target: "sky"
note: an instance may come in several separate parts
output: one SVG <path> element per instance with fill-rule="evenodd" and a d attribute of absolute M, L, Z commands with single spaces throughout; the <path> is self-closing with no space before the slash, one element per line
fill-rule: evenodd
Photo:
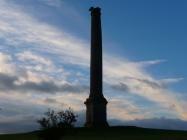
<path fill-rule="evenodd" d="M 90 51 L 90 14 L 88 10 L 91 6 L 101 7 L 102 13 L 103 49 L 103 82 L 104 86 L 103 93 L 108 101 L 107 110 L 108 120 L 110 125 L 134 125 L 142 127 L 187 130 L 187 105 L 186 101 L 187 97 L 187 70 L 186 63 L 187 41 L 185 38 L 187 35 L 187 22 L 186 18 L 187 8 L 187 1 L 183 0 L 119 0 L 92 0 L 88 1 L 80 0 L 0 0 L 0 133 L 15 133 L 35 130 L 39 128 L 36 122 L 43 114 L 49 108 L 56 110 L 66 109 L 70 106 L 78 115 L 78 121 L 76 125 L 83 126 L 85 119 L 85 107 L 84 102 L 89 94 L 89 73 Z"/>

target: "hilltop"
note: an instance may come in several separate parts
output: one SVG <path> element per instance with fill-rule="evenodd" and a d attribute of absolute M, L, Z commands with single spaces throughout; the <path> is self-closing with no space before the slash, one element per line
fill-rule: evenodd
<path fill-rule="evenodd" d="M 112 127 L 103 129 L 89 128 L 81 128 L 67 129 L 66 135 L 64 136 L 64 140 L 105 140 L 103 139 L 112 140 L 187 140 L 187 131 L 178 131 L 170 130 L 150 129 L 136 127 L 128 126 L 126 127 Z M 22 134 L 18 134 L 0 135 L 0 140 L 38 140 L 37 135 L 38 132 L 37 131 L 35 132 L 28 133 Z"/>

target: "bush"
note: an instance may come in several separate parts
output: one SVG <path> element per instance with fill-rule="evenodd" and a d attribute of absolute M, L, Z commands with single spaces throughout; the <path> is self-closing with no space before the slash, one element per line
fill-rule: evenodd
<path fill-rule="evenodd" d="M 63 111 L 55 112 L 55 111 L 50 109 L 46 112 L 43 114 L 46 115 L 37 121 L 40 125 L 42 131 L 39 133 L 39 137 L 45 140 L 57 140 L 61 138 L 64 134 L 65 132 L 65 128 L 73 128 L 78 116 L 76 115 L 75 114 L 71 108 L 68 109 Z"/>

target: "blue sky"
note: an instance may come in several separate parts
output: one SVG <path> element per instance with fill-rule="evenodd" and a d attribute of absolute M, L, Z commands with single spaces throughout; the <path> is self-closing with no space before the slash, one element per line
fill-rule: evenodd
<path fill-rule="evenodd" d="M 85 111 L 85 107 L 83 103 L 89 94 L 89 69 L 90 47 L 90 14 L 88 10 L 90 6 L 100 6 L 102 10 L 103 43 L 104 55 L 103 61 L 104 63 L 104 94 L 109 101 L 107 115 L 110 124 L 125 125 L 134 125 L 146 127 L 177 129 L 187 129 L 183 124 L 186 124 L 187 119 L 186 88 L 187 67 L 185 67 L 187 41 L 185 40 L 186 32 L 186 20 L 185 16 L 187 3 L 183 0 L 178 1 L 174 0 L 141 0 L 120 0 L 94 1 L 68 0 L 0 0 L 0 7 L 0 98 L 0 133 L 20 132 L 32 130 L 38 128 L 36 121 L 47 108 L 57 109 L 64 109 L 70 106 L 79 114 L 79 125 L 84 124 Z"/>

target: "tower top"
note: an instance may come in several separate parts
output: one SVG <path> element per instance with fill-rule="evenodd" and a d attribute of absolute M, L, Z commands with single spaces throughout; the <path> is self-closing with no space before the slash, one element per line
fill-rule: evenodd
<path fill-rule="evenodd" d="M 90 7 L 89 11 L 91 12 L 91 15 L 95 14 L 99 14 L 100 16 L 101 12 L 101 8 L 99 7 L 97 7 L 93 8 L 95 7 Z"/>

